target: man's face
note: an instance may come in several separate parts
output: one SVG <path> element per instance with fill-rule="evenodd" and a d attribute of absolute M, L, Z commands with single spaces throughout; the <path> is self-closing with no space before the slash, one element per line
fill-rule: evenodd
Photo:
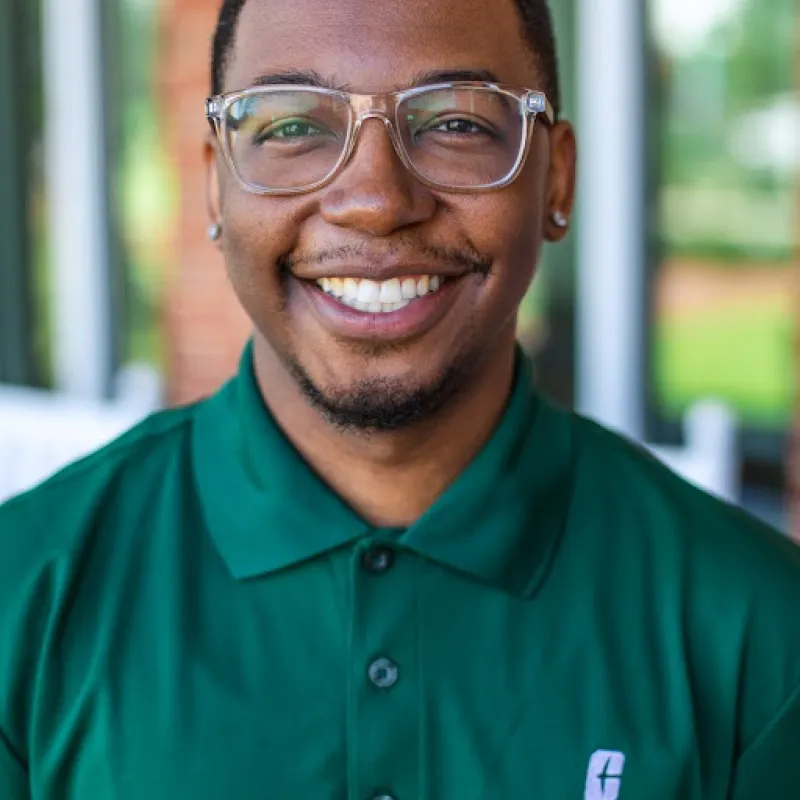
<path fill-rule="evenodd" d="M 542 124 L 535 125 L 528 162 L 516 182 L 501 190 L 460 194 L 430 189 L 414 179 L 400 162 L 381 119 L 365 121 L 351 160 L 334 181 L 322 189 L 300 196 L 268 197 L 247 193 L 234 181 L 217 151 L 208 146 L 212 213 L 224 228 L 222 244 L 232 285 L 257 330 L 257 347 L 269 347 L 311 400 L 335 422 L 361 427 L 396 428 L 428 416 L 481 375 L 493 359 L 505 360 L 514 340 L 518 307 L 531 282 L 543 235 L 558 236 L 547 219 L 553 210 L 570 211 L 574 162 L 571 133 L 566 125 L 550 131 Z M 225 80 L 225 92 L 249 87 L 260 76 L 286 71 L 314 72 L 332 84 L 355 92 L 376 93 L 409 87 L 422 72 L 482 71 L 492 73 L 500 83 L 536 89 L 543 85 L 511 0 L 250 0 L 243 9 Z M 442 281 L 442 287 L 391 313 L 353 310 L 326 293 L 316 281 L 322 278 L 358 278 Z"/>

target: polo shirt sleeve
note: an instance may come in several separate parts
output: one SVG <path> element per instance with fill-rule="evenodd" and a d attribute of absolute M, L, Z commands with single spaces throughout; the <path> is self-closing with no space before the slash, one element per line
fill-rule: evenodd
<path fill-rule="evenodd" d="M 791 800 L 800 797 L 800 686 L 798 686 L 773 719 L 754 741 L 743 752 L 736 764 L 730 800 L 753 800 L 757 798 L 768 798 L 772 800 Z"/>
<path fill-rule="evenodd" d="M 27 800 L 31 797 L 28 778 L 25 768 L 13 752 L 5 737 L 0 731 L 0 799 L 5 800 Z"/>

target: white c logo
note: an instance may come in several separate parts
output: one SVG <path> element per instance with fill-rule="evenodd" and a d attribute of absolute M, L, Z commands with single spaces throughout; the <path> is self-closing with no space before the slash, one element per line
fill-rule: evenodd
<path fill-rule="evenodd" d="M 585 793 L 585 800 L 618 800 L 621 787 L 621 781 L 625 763 L 625 755 L 618 751 L 598 750 L 591 757 L 587 773 Z"/>

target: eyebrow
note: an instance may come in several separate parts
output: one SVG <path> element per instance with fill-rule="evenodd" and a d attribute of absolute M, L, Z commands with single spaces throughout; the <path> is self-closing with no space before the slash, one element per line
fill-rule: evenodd
<path fill-rule="evenodd" d="M 326 78 L 314 70 L 302 70 L 289 69 L 261 75 L 252 81 L 251 86 L 255 87 L 262 86 L 290 85 L 307 86 L 329 89 L 336 91 L 351 91 L 349 84 L 337 84 L 332 78 Z M 395 87 L 399 89 L 416 87 L 441 83 L 460 82 L 482 82 L 495 84 L 499 83 L 495 75 L 488 70 L 459 69 L 455 70 L 436 70 L 417 73 L 407 85 Z"/>
<path fill-rule="evenodd" d="M 325 79 L 322 75 L 315 71 L 311 70 L 283 70 L 278 72 L 260 75 L 250 85 L 254 87 L 261 86 L 290 85 L 311 86 L 315 87 L 332 89 L 336 90 L 342 88 L 335 85 L 332 80 Z"/>
<path fill-rule="evenodd" d="M 421 72 L 416 75 L 411 82 L 410 87 L 414 87 L 438 83 L 461 82 L 481 82 L 497 84 L 499 82 L 496 76 L 491 72 L 487 70 L 459 69 L 457 70 L 438 70 Z"/>

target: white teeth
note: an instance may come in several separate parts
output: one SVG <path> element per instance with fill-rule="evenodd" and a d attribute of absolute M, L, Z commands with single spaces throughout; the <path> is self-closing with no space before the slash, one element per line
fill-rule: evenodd
<path fill-rule="evenodd" d="M 412 278 L 407 278 L 402 281 L 401 288 L 402 297 L 409 300 L 417 298 L 417 281 Z"/>
<path fill-rule="evenodd" d="M 350 278 L 346 278 L 344 281 L 344 296 L 354 300 L 358 298 L 359 288 L 359 283 L 356 279 Z"/>
<path fill-rule="evenodd" d="M 379 284 L 370 280 L 364 279 L 359 283 L 358 300 L 366 303 L 379 302 L 381 289 Z"/>
<path fill-rule="evenodd" d="M 423 276 L 417 279 L 413 278 L 395 278 L 380 282 L 364 279 L 328 277 L 320 279 L 316 282 L 324 291 L 338 298 L 343 304 L 363 312 L 372 313 L 387 313 L 400 310 L 418 298 L 437 291 L 446 281 L 439 276 Z"/>
<path fill-rule="evenodd" d="M 395 278 L 384 282 L 380 284 L 380 302 L 392 304 L 400 302 L 403 298 L 400 280 Z"/>

